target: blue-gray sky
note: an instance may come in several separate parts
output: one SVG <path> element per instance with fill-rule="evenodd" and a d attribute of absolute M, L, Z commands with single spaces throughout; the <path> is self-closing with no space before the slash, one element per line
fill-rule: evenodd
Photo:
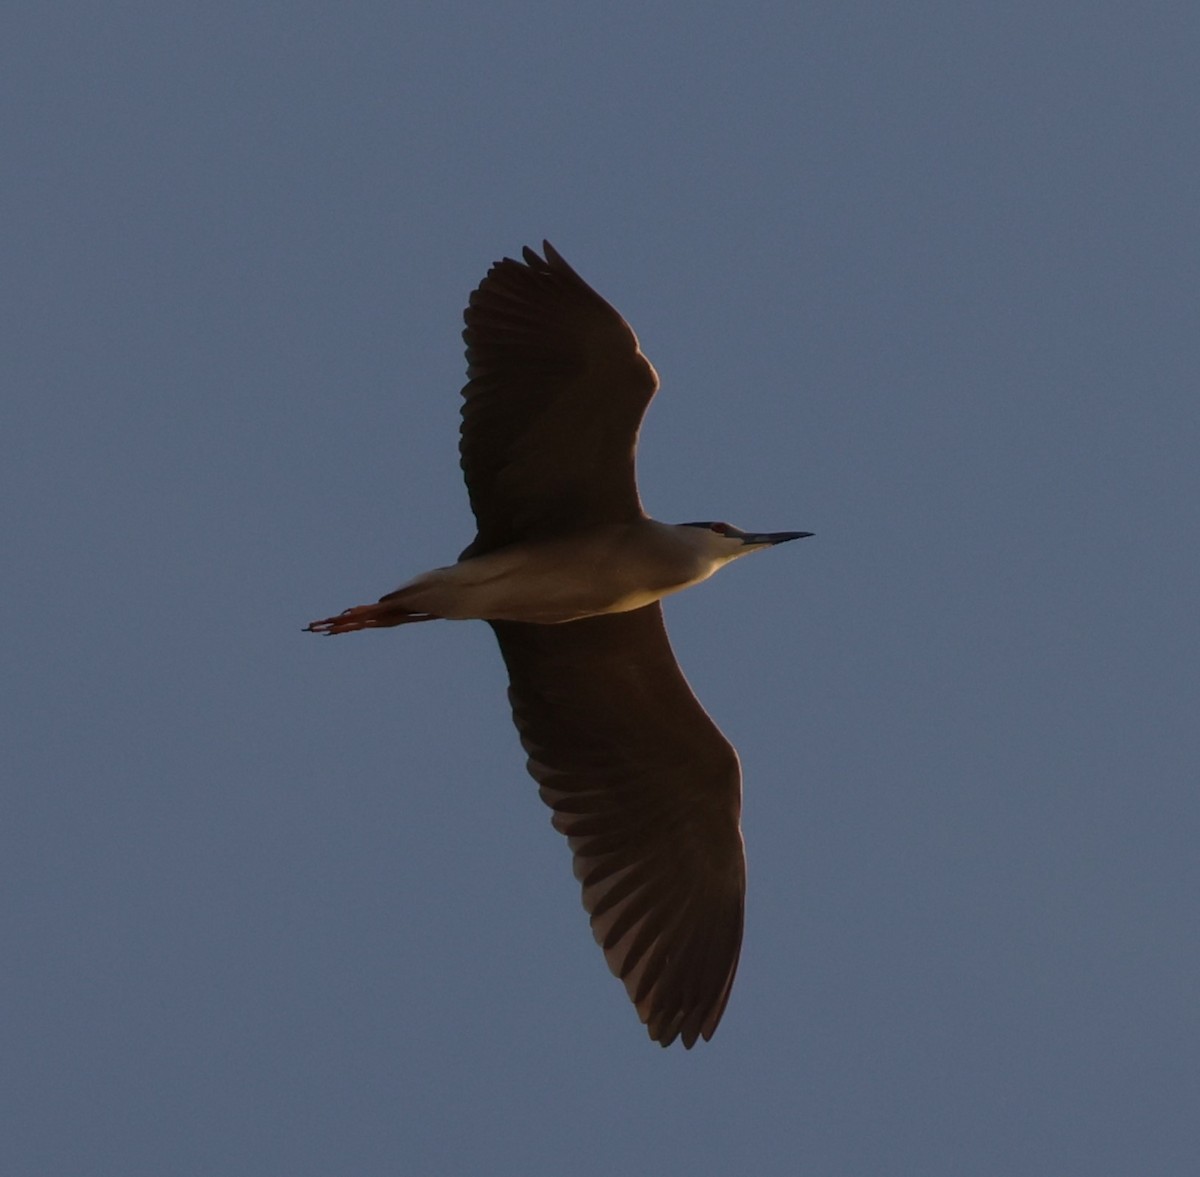
<path fill-rule="evenodd" d="M 5 16 L 3 40 L 3 676 L 3 1171 L 23 1175 L 582 1174 L 1058 1177 L 1190 1173 L 1200 1151 L 1197 596 L 1200 579 L 1198 11 L 1193 3 L 612 4 L 28 4 Z M 742 970 L 717 1038 L 689 1053 L 651 1045 L 590 937 L 565 848 L 525 773 L 488 627 L 445 624 L 320 641 L 300 627 L 454 557 L 473 531 L 455 455 L 463 301 L 491 262 L 545 236 L 630 319 L 664 382 L 642 435 L 642 495 L 658 518 L 816 531 L 816 538 L 753 557 L 667 605 L 679 661 L 744 760 L 750 889 Z"/>

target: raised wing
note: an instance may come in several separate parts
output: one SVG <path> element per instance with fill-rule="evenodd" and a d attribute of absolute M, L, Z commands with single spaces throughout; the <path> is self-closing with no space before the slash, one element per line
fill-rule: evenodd
<path fill-rule="evenodd" d="M 616 310 L 587 285 L 548 243 L 544 243 L 545 260 L 526 246 L 522 262 L 507 258 L 496 263 L 472 295 L 464 313 L 468 382 L 464 388 L 460 446 L 461 462 L 478 528 L 476 539 L 464 554 L 477 555 L 518 540 L 542 537 L 596 523 L 621 522 L 641 516 L 634 466 L 637 434 L 644 411 L 657 387 L 657 375 L 639 349 L 635 335 Z"/>
<path fill-rule="evenodd" d="M 509 672 L 514 719 L 543 800 L 554 810 L 553 825 L 568 838 L 593 931 L 613 973 L 622 980 L 651 1038 L 666 1046 L 680 1036 L 686 1048 L 712 1035 L 724 1010 L 737 966 L 743 927 L 745 864 L 740 826 L 741 780 L 737 755 L 698 702 L 678 667 L 668 641 L 658 603 L 633 611 L 556 625 L 492 622 Z"/>

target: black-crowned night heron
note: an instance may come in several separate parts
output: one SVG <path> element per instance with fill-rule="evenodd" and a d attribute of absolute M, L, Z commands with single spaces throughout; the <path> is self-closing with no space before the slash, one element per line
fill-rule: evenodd
<path fill-rule="evenodd" d="M 665 525 L 644 514 L 634 477 L 638 426 L 659 382 L 629 325 L 545 242 L 543 259 L 530 249 L 495 264 L 471 296 L 465 313 L 468 374 L 462 411 L 461 464 L 479 530 L 456 564 L 424 573 L 379 600 L 308 625 L 310 632 L 333 634 L 438 619 L 483 619 L 492 624 L 508 669 L 513 717 L 554 826 L 567 837 L 593 931 L 652 1038 L 663 1045 L 711 1038 L 726 1006 L 741 947 L 746 868 L 740 826 L 741 780 L 738 756 L 693 695 L 670 649 L 659 601 L 752 551 L 809 535 L 805 532 L 747 533 L 720 521 Z"/>

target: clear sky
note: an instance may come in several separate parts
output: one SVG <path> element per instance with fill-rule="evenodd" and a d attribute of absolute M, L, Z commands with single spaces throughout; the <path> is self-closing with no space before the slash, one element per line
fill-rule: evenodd
<path fill-rule="evenodd" d="M 3 18 L 2 361 L 3 923 L 0 1172 L 28 1177 L 736 1174 L 832 1177 L 1116 1177 L 1193 1173 L 1200 1148 L 1199 396 L 1200 10 L 1195 3 L 499 3 L 19 4 Z M 743 760 L 750 887 L 742 968 L 718 1036 L 690 1052 L 651 1045 L 590 937 L 565 847 L 524 771 L 491 631 L 472 622 L 318 640 L 300 627 L 454 558 L 473 532 L 455 453 L 464 299 L 493 260 L 545 237 L 628 317 L 664 381 L 642 434 L 642 496 L 655 516 L 817 534 L 740 563 L 666 605 L 678 659 Z"/>

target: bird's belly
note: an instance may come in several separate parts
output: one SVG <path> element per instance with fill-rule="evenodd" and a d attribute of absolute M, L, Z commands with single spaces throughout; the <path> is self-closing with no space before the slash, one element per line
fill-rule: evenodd
<path fill-rule="evenodd" d="M 401 589 L 403 604 L 448 619 L 489 619 L 554 624 L 602 614 L 636 610 L 705 577 L 655 574 L 619 558 L 568 560 L 551 546 L 520 549 L 505 549 L 424 574 Z"/>
<path fill-rule="evenodd" d="M 634 610 L 659 599 L 671 590 L 634 585 L 609 571 L 598 571 L 593 575 L 564 573 L 559 568 L 553 576 L 509 576 L 472 588 L 470 609 L 472 615 L 488 619 L 533 622 L 548 624 L 566 622 L 590 616 Z"/>

